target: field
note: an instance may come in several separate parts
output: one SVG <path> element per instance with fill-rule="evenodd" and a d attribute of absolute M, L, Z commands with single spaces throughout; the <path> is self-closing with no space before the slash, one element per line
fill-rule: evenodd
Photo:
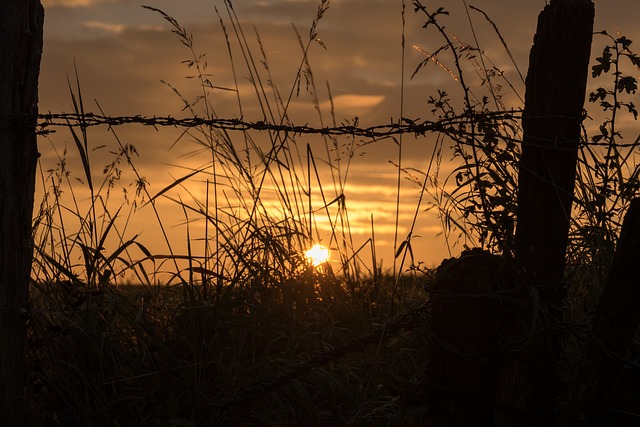
<path fill-rule="evenodd" d="M 385 272 L 377 259 L 374 221 L 370 237 L 363 245 L 353 245 L 346 193 L 350 163 L 362 139 L 376 140 L 353 122 L 322 134 L 323 149 L 311 149 L 302 138 L 309 129 L 293 128 L 286 114 L 296 91 L 306 91 L 319 113 L 321 109 L 306 52 L 318 40 L 316 29 L 330 4 L 322 0 L 307 37 L 299 36 L 302 62 L 288 91 L 270 86 L 268 56 L 250 49 L 239 19 L 232 12 L 221 19 L 229 47 L 239 46 L 245 54 L 243 61 L 268 123 L 244 122 L 228 128 L 211 106 L 213 87 L 202 55 L 195 50 L 192 36 L 175 18 L 149 7 L 170 25 L 191 58 L 185 62 L 200 93 L 193 100 L 176 93 L 190 115 L 206 119 L 182 125 L 196 155 L 207 160 L 191 169 L 160 190 L 150 193 L 144 174 L 136 166 L 136 145 L 122 140 L 113 125 L 112 161 L 98 174 L 92 160 L 94 148 L 88 130 L 96 118 L 86 113 L 79 76 L 69 85 L 75 111 L 66 117 L 75 157 L 81 160 L 75 171 L 67 164 L 67 149 L 59 150 L 57 165 L 39 170 L 43 193 L 34 220 L 34 265 L 31 286 L 28 388 L 32 425 L 73 426 L 318 425 L 429 425 L 426 378 L 434 269 L 414 261 L 412 243 L 415 218 L 405 238 L 396 232 L 395 263 Z M 435 119 L 421 124 L 405 120 L 382 130 L 399 145 L 394 129 L 434 136 L 432 162 L 421 171 L 403 169 L 398 161 L 397 179 L 414 182 L 420 195 L 414 214 L 426 209 L 437 214 L 447 241 L 457 250 L 478 247 L 508 258 L 515 239 L 518 164 L 521 152 L 521 111 L 501 104 L 500 87 L 512 87 L 500 70 L 485 65 L 482 49 L 449 40 L 439 24 L 440 10 L 427 18 L 443 37 L 443 47 L 416 67 L 416 73 L 431 63 L 448 60 L 464 91 L 478 102 L 451 100 L 444 91 L 427 98 Z M 615 89 L 592 92 L 590 107 L 604 117 L 592 136 L 584 129 L 567 256 L 566 280 L 569 284 L 563 321 L 555 325 L 562 330 L 567 383 L 589 331 L 586 316 L 596 304 L 611 263 L 623 215 L 640 186 L 635 144 L 622 145 L 615 127 L 623 111 L 637 115 L 629 98 L 637 89 L 621 70 L 640 65 L 624 38 L 602 36 L 608 45 L 599 59 L 615 67 L 615 74 L 603 68 L 591 77 L 609 76 Z M 166 251 L 147 247 L 128 232 L 128 224 L 141 209 L 165 243 Z M 181 242 L 172 241 L 160 207 L 169 203 L 183 214 Z M 332 262 L 309 260 L 304 252 L 319 240 L 321 227 L 330 235 L 324 242 L 332 251 Z M 483 73 L 483 87 L 466 87 L 462 76 L 470 70 Z M 625 370 L 638 374 L 637 341 L 625 359 Z M 613 409 L 629 412 L 639 399 L 632 390 Z M 454 166 L 442 177 L 439 167 L 451 157 Z"/>

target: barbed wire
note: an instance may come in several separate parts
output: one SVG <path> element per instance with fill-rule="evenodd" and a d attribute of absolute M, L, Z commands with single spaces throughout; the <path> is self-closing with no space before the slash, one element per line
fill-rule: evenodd
<path fill-rule="evenodd" d="M 472 134 L 464 128 L 470 123 L 492 120 L 522 120 L 522 110 L 508 110 L 504 111 L 469 113 L 448 117 L 441 117 L 434 121 L 417 119 L 402 118 L 396 122 L 365 127 L 359 127 L 355 118 L 353 124 L 344 123 L 338 126 L 313 127 L 307 124 L 301 125 L 279 123 L 272 123 L 265 121 L 248 121 L 241 118 L 222 118 L 155 116 L 136 115 L 132 116 L 109 116 L 92 113 L 53 113 L 39 114 L 36 129 L 37 134 L 44 135 L 56 132 L 50 128 L 63 127 L 77 127 L 86 128 L 104 125 L 111 127 L 132 124 L 137 124 L 156 128 L 161 127 L 192 128 L 204 126 L 227 131 L 267 131 L 289 133 L 296 135 L 311 134 L 326 136 L 341 136 L 361 137 L 375 140 L 388 138 L 403 134 L 412 134 L 416 136 L 423 136 L 430 132 L 444 133 L 456 137 L 460 143 L 466 143 L 459 138 L 465 136 L 482 137 L 489 134 L 476 129 Z M 630 143 L 603 141 L 580 141 L 580 146 L 614 146 L 620 148 L 632 148 L 640 145 L 640 136 Z M 0 128 L 34 126 L 25 123 L 18 117 L 3 115 L 0 118 Z M 576 147 L 559 147 L 556 141 L 541 141 L 537 143 L 529 141 L 529 145 L 557 150 L 572 150 Z M 507 134 L 496 135 L 502 140 L 522 144 L 523 140 Z M 562 116 L 541 116 L 528 119 L 569 119 L 582 120 L 583 118 L 574 118 Z"/>
<path fill-rule="evenodd" d="M 365 127 L 359 127 L 355 124 L 346 124 L 330 127 L 315 127 L 307 125 L 279 124 L 262 121 L 251 122 L 236 118 L 211 118 L 195 117 L 177 118 L 170 116 L 154 116 L 150 117 L 141 115 L 113 117 L 91 113 L 56 113 L 40 114 L 37 133 L 42 134 L 51 133 L 50 127 L 89 127 L 102 125 L 117 126 L 128 124 L 138 124 L 155 127 L 181 127 L 190 128 L 200 126 L 206 126 L 223 130 L 244 131 L 251 130 L 285 132 L 296 134 L 317 134 L 329 136 L 344 135 L 359 136 L 369 138 L 380 138 L 409 133 L 419 135 L 436 131 L 450 131 L 452 126 L 460 125 L 472 119 L 477 119 L 481 116 L 487 118 L 518 118 L 520 113 L 515 111 L 484 113 L 477 117 L 469 115 L 464 115 L 442 118 L 436 121 L 423 121 L 404 118 L 395 123 Z"/>

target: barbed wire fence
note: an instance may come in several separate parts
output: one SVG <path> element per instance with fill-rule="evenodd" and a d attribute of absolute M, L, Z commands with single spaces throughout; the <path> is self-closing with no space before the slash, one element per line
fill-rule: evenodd
<path fill-rule="evenodd" d="M 402 134 L 424 135 L 430 132 L 441 132 L 447 134 L 459 131 L 461 125 L 471 118 L 462 116 L 432 121 L 417 122 L 405 118 L 398 123 L 365 127 L 349 125 L 329 127 L 315 127 L 307 125 L 277 124 L 261 121 L 252 122 L 241 119 L 191 117 L 179 118 L 168 116 L 161 117 L 133 116 L 109 116 L 91 113 L 48 113 L 38 115 L 36 130 L 37 135 L 46 136 L 55 133 L 57 128 L 86 128 L 104 126 L 142 125 L 157 128 L 161 127 L 192 128 L 203 126 L 226 131 L 266 131 L 287 133 L 294 135 L 348 136 L 380 140 Z M 224 418 L 226 413 L 230 408 L 248 404 L 266 393 L 279 388 L 290 382 L 307 376 L 312 370 L 336 361 L 349 354 L 359 351 L 372 344 L 382 345 L 390 339 L 425 325 L 431 308 L 431 301 L 427 300 L 402 311 L 376 327 L 370 332 L 359 335 L 345 343 L 327 348 L 302 360 L 293 361 L 289 366 L 283 367 L 282 372 L 256 380 L 228 397 L 222 398 L 203 407 L 199 417 L 204 426 L 209 420 Z M 19 117 L 9 117 L 4 115 L 5 122 L 0 122 L 0 126 L 7 125 L 7 120 L 11 127 L 33 128 L 32 124 L 21 122 Z M 495 116 L 514 117 L 519 113 L 515 111 L 508 113 L 494 113 Z"/>
<path fill-rule="evenodd" d="M 44 136 L 55 133 L 57 128 L 87 128 L 101 126 L 112 127 L 135 124 L 157 128 L 162 127 L 189 128 L 204 126 L 227 131 L 269 131 L 290 133 L 294 135 L 349 136 L 368 138 L 375 140 L 406 134 L 417 136 L 423 136 L 430 132 L 439 132 L 449 135 L 463 136 L 468 135 L 479 137 L 485 135 L 476 128 L 472 134 L 466 132 L 462 126 L 479 120 L 521 120 L 523 110 L 513 109 L 502 111 L 489 111 L 473 112 L 431 120 L 412 119 L 404 117 L 394 122 L 363 127 L 346 124 L 335 126 L 314 127 L 308 124 L 299 125 L 287 123 L 272 123 L 264 120 L 250 121 L 240 118 L 224 118 L 153 116 L 138 115 L 130 116 L 113 116 L 88 112 L 82 113 L 42 113 L 37 115 L 37 121 L 33 123 L 33 116 L 0 114 L 0 128 L 35 128 L 38 135 Z M 630 148 L 640 146 L 640 135 L 633 142 L 607 141 L 581 139 L 579 146 Z M 583 121 L 585 117 L 546 116 L 542 117 L 529 117 L 533 119 L 570 119 Z M 500 134 L 500 139 L 523 144 L 523 140 Z M 549 148 L 549 141 L 540 141 L 529 145 Z M 470 141 L 459 140 L 458 143 L 472 145 Z M 553 145 L 553 150 L 564 148 Z"/>
<path fill-rule="evenodd" d="M 290 133 L 294 135 L 348 136 L 368 138 L 375 140 L 406 134 L 417 136 L 423 136 L 430 132 L 439 132 L 449 135 L 464 135 L 468 133 L 460 126 L 479 120 L 521 120 L 523 111 L 514 109 L 505 111 L 491 111 L 470 113 L 449 117 L 440 118 L 436 121 L 404 118 L 399 119 L 396 123 L 382 124 L 364 127 L 349 125 L 315 127 L 307 124 L 303 125 L 276 123 L 261 120 L 255 121 L 248 121 L 241 118 L 222 118 L 155 116 L 136 115 L 132 116 L 113 116 L 91 113 L 39 113 L 36 128 L 37 135 L 48 135 L 56 132 L 55 128 L 108 126 L 110 127 L 135 124 L 157 128 L 162 127 L 190 128 L 204 126 L 227 131 L 248 131 L 252 130 Z M 625 143 L 621 142 L 591 141 L 584 139 L 580 141 L 580 147 L 593 146 L 628 148 L 640 146 L 640 135 L 632 142 Z M 33 127 L 33 124 L 25 124 L 18 116 L 0 115 L 0 127 Z M 502 135 L 501 139 L 523 144 L 522 140 Z M 568 119 L 563 116 L 543 117 L 530 117 L 534 119 Z M 535 146 L 549 147 L 547 140 L 539 143 L 528 143 Z M 472 134 L 477 137 L 482 136 L 482 132 L 475 130 Z M 573 118 L 582 121 L 585 117 Z M 553 149 L 564 149 L 554 145 Z M 471 145 L 470 141 L 465 143 Z M 465 144 L 461 139 L 460 143 Z"/>
<path fill-rule="evenodd" d="M 533 140 L 523 141 L 522 130 L 518 125 L 523 117 L 523 109 L 488 110 L 471 108 L 458 115 L 448 112 L 434 120 L 411 119 L 403 117 L 384 124 L 360 127 L 355 119 L 351 125 L 347 120 L 338 126 L 315 126 L 307 124 L 275 123 L 263 120 L 251 121 L 240 118 L 149 116 L 140 115 L 128 116 L 112 116 L 76 110 L 72 113 L 39 113 L 35 132 L 44 136 L 55 133 L 57 128 L 88 128 L 100 126 L 115 127 L 127 125 L 139 125 L 151 127 L 157 130 L 162 127 L 189 129 L 203 127 L 224 132 L 246 132 L 251 131 L 268 132 L 291 138 L 301 135 L 314 135 L 333 138 L 344 136 L 351 138 L 361 138 L 362 145 L 405 135 L 417 138 L 432 134 L 449 137 L 455 157 L 455 150 L 464 147 L 474 153 L 482 151 L 487 164 L 498 169 L 505 169 L 491 151 L 501 145 L 502 153 L 526 145 L 547 151 L 556 152 L 583 150 L 595 161 L 598 150 L 624 149 L 631 153 L 640 145 L 640 136 L 629 142 L 620 138 L 589 137 L 584 122 L 588 117 L 585 111 L 578 117 L 557 116 L 528 116 L 529 119 L 554 120 L 564 121 L 571 120 L 580 121 L 582 128 L 582 137 L 577 141 L 559 141 Z M 21 118 L 0 115 L 0 128 L 8 123 L 13 127 L 27 126 L 33 128 L 34 124 L 25 124 Z M 517 171 L 517 157 L 511 157 L 512 172 Z M 500 233 L 489 219 L 488 223 L 494 234 Z M 487 191 L 481 184 L 469 191 Z M 574 203 L 587 207 L 580 198 L 574 197 Z M 467 169 L 472 167 L 461 154 Z M 474 180 L 481 180 L 476 170 Z M 616 222 L 617 229 L 622 223 Z M 481 219 L 478 224 L 485 223 Z"/>
<path fill-rule="evenodd" d="M 57 128 L 87 128 L 101 126 L 113 127 L 127 125 L 139 125 L 153 127 L 193 128 L 203 126 L 225 131 L 256 131 L 279 132 L 294 135 L 344 136 L 365 138 L 374 141 L 402 135 L 424 136 L 430 133 L 440 133 L 453 137 L 458 144 L 473 146 L 475 139 L 484 135 L 476 129 L 469 133 L 464 125 L 480 120 L 521 120 L 522 110 L 470 112 L 460 115 L 440 118 L 436 120 L 414 120 L 402 118 L 395 123 L 382 124 L 365 127 L 346 124 L 338 126 L 315 127 L 308 124 L 299 125 L 245 120 L 241 118 L 224 118 L 153 116 L 112 116 L 90 113 L 47 113 L 38 115 L 35 130 L 38 135 L 46 136 L 55 133 Z M 337 360 L 348 354 L 361 350 L 369 344 L 383 342 L 392 337 L 426 324 L 432 304 L 428 300 L 419 306 L 409 308 L 393 317 L 371 332 L 357 337 L 344 344 L 329 349 L 284 368 L 282 372 L 256 381 L 229 397 L 218 400 L 204 408 L 205 418 L 218 417 L 231 407 L 248 403 L 264 393 L 281 387 L 290 381 L 304 377 L 312 370 Z M 640 145 L 640 136 L 632 142 L 591 141 L 586 138 L 581 138 L 580 147 L 614 146 L 620 148 L 634 148 Z M 23 117 L 0 115 L 0 127 L 34 127 L 33 123 L 25 122 Z M 573 151 L 576 147 L 550 146 L 548 141 L 539 141 L 538 146 L 559 150 L 568 149 Z M 522 144 L 523 140 L 501 133 L 500 140 Z M 573 118 L 582 121 L 585 117 Z M 562 120 L 567 117 L 555 117 Z M 589 325 L 580 325 L 581 329 Z M 466 140 L 465 136 L 473 137 Z"/>
<path fill-rule="evenodd" d="M 428 132 L 449 132 L 452 126 L 460 125 L 471 117 L 462 116 L 443 119 L 436 121 L 424 121 L 418 122 L 404 118 L 398 123 L 365 127 L 346 125 L 330 127 L 315 127 L 307 125 L 278 124 L 261 121 L 247 121 L 235 118 L 205 118 L 199 117 L 177 118 L 169 116 L 160 117 L 156 116 L 150 117 L 140 115 L 132 116 L 108 116 L 91 113 L 80 114 L 74 113 L 62 113 L 54 114 L 40 114 L 37 130 L 38 134 L 44 135 L 54 132 L 51 128 L 62 127 L 90 127 L 103 125 L 114 126 L 133 124 L 156 127 L 177 127 L 190 128 L 200 126 L 207 126 L 215 129 L 237 131 L 245 131 L 250 130 L 284 132 L 295 134 L 315 134 L 327 136 L 347 135 L 377 139 L 402 134 L 408 134 L 423 135 Z M 514 117 L 519 113 L 514 111 L 506 113 L 491 113 L 492 116 Z"/>

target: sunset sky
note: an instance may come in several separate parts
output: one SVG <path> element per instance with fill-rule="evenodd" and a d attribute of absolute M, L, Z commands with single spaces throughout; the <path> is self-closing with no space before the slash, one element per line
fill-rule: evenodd
<path fill-rule="evenodd" d="M 76 63 L 86 110 L 97 112 L 96 99 L 107 115 L 189 116 L 181 110 L 182 102 L 163 81 L 167 82 L 191 99 L 200 90 L 182 61 L 189 58 L 189 53 L 159 14 L 142 8 L 137 0 L 45 0 L 45 42 L 40 81 L 40 112 L 67 112 L 72 111 L 66 76 L 73 78 Z M 401 117 L 433 119 L 426 99 L 441 89 L 460 100 L 461 90 L 445 70 L 431 64 L 410 80 L 416 65 L 426 57 L 420 50 L 432 52 L 444 43 L 435 32 L 421 29 L 425 16 L 414 13 L 411 0 L 406 0 L 405 23 L 406 52 L 404 75 L 404 104 L 401 111 L 402 49 L 402 0 L 332 0 L 316 31 L 322 44 L 314 43 L 308 52 L 325 124 L 332 124 L 327 82 L 333 98 L 337 124 L 359 118 L 360 125 L 386 124 Z M 353 216 L 351 225 L 356 247 L 370 237 L 370 220 L 374 217 L 378 255 L 387 267 L 391 266 L 395 217 L 396 178 L 397 146 L 390 139 L 360 146 L 351 163 L 345 194 Z M 252 26 L 259 32 L 275 87 L 285 96 L 290 92 L 302 55 L 292 23 L 305 41 L 320 0 L 234 0 L 234 7 L 257 57 L 260 50 Z M 163 10 L 193 34 L 195 51 L 205 54 L 212 85 L 229 88 L 235 87 L 226 43 L 214 5 L 219 11 L 226 26 L 230 26 L 223 0 L 149 0 L 141 3 Z M 140 155 L 135 164 L 148 179 L 150 193 L 155 194 L 190 168 L 202 164 L 187 137 L 170 149 L 179 132 L 173 128 L 156 130 L 134 124 L 116 129 L 121 139 L 136 146 Z M 467 0 L 467 4 L 480 8 L 497 24 L 521 72 L 525 75 L 538 13 L 545 6 L 545 0 Z M 513 85 L 520 96 L 524 96 L 524 85 L 490 24 L 476 11 L 465 12 L 463 0 L 422 1 L 431 11 L 443 5 L 451 14 L 440 19 L 450 33 L 466 43 L 475 44 L 470 18 L 480 47 Z M 597 0 L 595 30 L 618 31 L 640 44 L 638 21 L 640 2 L 635 0 Z M 420 210 L 414 235 L 422 236 L 413 242 L 415 259 L 436 266 L 443 257 L 449 257 L 436 215 Z M 430 136 L 403 138 L 403 166 L 425 171 L 435 143 Z M 405 237 L 416 209 L 419 188 L 406 181 L 402 187 L 399 221 L 399 240 Z M 45 170 L 56 163 L 54 148 L 73 152 L 73 141 L 67 130 L 59 129 L 57 133 L 39 143 Z M 307 94 L 293 98 L 289 117 L 297 124 L 320 125 L 319 117 Z M 262 120 L 244 68 L 236 64 L 245 120 Z M 218 117 L 240 118 L 235 92 L 216 90 L 211 94 Z M 149 248 L 158 245 L 157 253 L 166 251 L 154 230 L 148 228 L 149 213 L 130 223 L 129 234 L 142 233 L 140 238 Z M 90 130 L 91 144 L 113 146 L 114 137 L 100 129 Z M 181 211 L 166 200 L 166 222 L 182 223 Z M 96 180 L 109 156 L 99 150 L 94 153 Z M 519 108 L 518 96 L 507 87 L 503 93 L 506 104 Z M 301 137 L 300 144 L 320 147 L 318 137 Z M 81 167 L 73 163 L 74 155 L 69 153 L 71 175 L 81 176 Z M 602 40 L 595 39 L 592 56 L 602 49 Z M 177 227 L 172 229 L 176 239 L 184 238 L 184 231 Z M 479 79 L 473 75 L 469 85 L 479 87 Z M 240 51 L 234 45 L 235 60 L 240 63 Z M 457 255 L 462 247 L 452 248 L 452 255 Z"/>

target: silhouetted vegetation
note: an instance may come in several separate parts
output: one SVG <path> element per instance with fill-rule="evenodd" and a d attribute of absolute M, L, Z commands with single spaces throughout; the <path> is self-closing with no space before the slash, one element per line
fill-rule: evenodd
<path fill-rule="evenodd" d="M 329 8 L 329 1 L 321 0 L 308 34 L 300 39 L 300 65 L 291 86 L 282 91 L 271 82 L 269 61 L 256 31 L 256 53 L 230 0 L 217 12 L 235 69 L 236 86 L 220 88 L 209 80 L 206 61 L 188 30 L 166 12 L 148 7 L 167 21 L 190 57 L 184 62 L 201 93 L 189 100 L 168 82 L 189 115 L 219 120 L 211 100 L 217 90 L 239 92 L 239 70 L 249 75 L 261 113 L 273 127 L 235 131 L 197 122 L 175 144 L 192 142 L 201 163 L 153 194 L 136 164 L 137 150 L 110 127 L 114 142 L 113 158 L 97 181 L 89 128 L 81 119 L 87 114 L 78 75 L 70 87 L 77 122 L 68 122 L 70 137 L 81 161 L 80 173 L 68 166 L 66 149 L 51 145 L 59 155 L 57 167 L 39 171 L 44 193 L 34 220 L 34 256 L 29 327 L 28 379 L 31 425 L 138 425 L 142 426 L 249 425 L 430 425 L 433 412 L 427 403 L 435 390 L 426 377 L 435 356 L 430 318 L 435 298 L 457 292 L 460 260 L 444 262 L 438 273 L 413 260 L 412 240 L 415 221 L 396 249 L 399 270 L 384 272 L 376 260 L 375 231 L 363 246 L 353 246 L 347 194 L 349 167 L 363 140 L 350 135 L 322 135 L 322 148 L 303 143 L 302 136 L 287 130 L 291 100 L 305 90 L 324 123 L 308 52 L 319 41 L 318 24 Z M 431 63 L 443 64 L 462 90 L 462 102 L 444 91 L 424 95 L 440 127 L 426 134 L 435 141 L 432 162 L 421 171 L 398 168 L 398 177 L 413 180 L 422 193 L 415 212 L 427 209 L 439 216 L 447 244 L 482 262 L 464 266 L 472 296 L 492 300 L 482 308 L 458 299 L 455 312 L 483 319 L 465 318 L 480 329 L 495 328 L 493 338 L 473 337 L 462 323 L 460 343 L 439 342 L 472 370 L 493 363 L 496 352 L 518 352 L 532 337 L 501 335 L 504 317 L 492 310 L 509 305 L 508 319 L 522 320 L 521 294 L 515 298 L 512 285 L 522 279 L 507 261 L 514 258 L 519 164 L 522 152 L 522 106 L 504 105 L 504 87 L 524 98 L 480 46 L 453 38 L 439 22 L 447 18 L 445 9 L 431 10 L 414 0 L 415 12 L 425 16 L 425 31 L 434 31 L 444 44 L 415 68 L 419 74 Z M 601 33 L 595 41 L 607 40 L 592 69 L 593 79 L 612 78 L 588 96 L 605 117 L 593 136 L 591 126 L 582 125 L 566 259 L 567 294 L 560 318 L 543 324 L 561 338 L 560 388 L 567 389 L 585 342 L 590 339 L 590 317 L 611 265 L 624 214 L 640 188 L 640 167 L 634 154 L 638 141 L 625 143 L 618 128 L 621 113 L 638 114 L 629 96 L 637 93 L 635 73 L 640 64 L 628 38 Z M 640 393 L 629 379 L 638 375 L 638 340 L 620 358 L 619 382 L 608 409 L 618 423 L 639 418 Z M 141 212 L 160 230 L 165 248 L 148 248 L 128 232 L 130 219 Z M 303 252 L 319 239 L 319 222 L 328 223 L 335 262 L 314 267 Z M 186 245 L 171 241 L 166 230 L 174 225 L 163 219 L 160 201 L 180 208 Z M 475 404 L 492 384 L 486 384 L 481 371 L 464 402 Z M 527 321 L 535 324 L 541 312 L 537 292 L 527 293 Z M 401 118 L 407 132 L 424 133 L 419 122 Z M 480 84 L 473 88 L 464 77 L 470 72 L 480 73 Z M 439 395 L 451 412 L 460 407 L 450 395 Z M 454 170 L 441 177 L 439 166 L 453 158 Z M 488 21 L 493 32 L 496 26 L 481 10 L 468 8 Z M 508 56 L 512 57 L 505 39 L 495 30 Z M 509 288 L 495 285 L 509 280 Z M 390 137 L 376 143 L 392 143 Z"/>

